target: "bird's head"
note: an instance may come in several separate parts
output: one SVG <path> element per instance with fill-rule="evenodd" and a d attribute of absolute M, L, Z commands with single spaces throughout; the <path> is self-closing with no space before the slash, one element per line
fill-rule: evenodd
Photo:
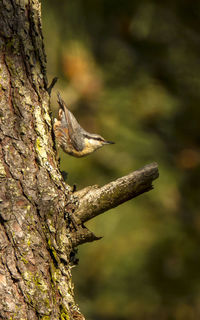
<path fill-rule="evenodd" d="M 85 146 L 88 150 L 89 151 L 90 149 L 90 153 L 91 153 L 96 150 L 104 146 L 105 145 L 110 144 L 114 144 L 114 142 L 108 141 L 106 140 L 101 136 L 97 134 L 84 134 L 84 140 Z"/>

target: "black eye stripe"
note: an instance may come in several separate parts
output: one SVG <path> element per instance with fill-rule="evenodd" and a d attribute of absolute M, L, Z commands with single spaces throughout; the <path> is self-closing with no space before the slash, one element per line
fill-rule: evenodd
<path fill-rule="evenodd" d="M 84 136 L 89 139 L 93 139 L 99 141 L 103 141 L 105 140 L 99 137 L 96 137 L 85 135 Z"/>

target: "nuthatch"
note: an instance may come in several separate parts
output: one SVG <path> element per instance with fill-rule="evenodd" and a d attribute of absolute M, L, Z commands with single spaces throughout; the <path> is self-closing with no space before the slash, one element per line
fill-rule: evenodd
<path fill-rule="evenodd" d="M 82 157 L 94 152 L 96 150 L 107 144 L 112 144 L 115 142 L 107 141 L 99 135 L 88 132 L 81 127 L 71 112 L 67 108 L 64 102 L 61 98 L 58 92 L 58 102 L 60 107 L 58 115 L 58 119 L 59 120 L 55 119 L 54 126 L 54 131 L 58 146 L 60 146 L 63 150 L 65 152 L 75 157 Z"/>

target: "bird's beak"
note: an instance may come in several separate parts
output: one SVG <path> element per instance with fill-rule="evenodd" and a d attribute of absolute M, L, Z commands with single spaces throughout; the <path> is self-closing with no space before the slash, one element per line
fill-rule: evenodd
<path fill-rule="evenodd" d="M 105 144 L 115 144 L 115 142 L 109 141 L 104 141 Z"/>

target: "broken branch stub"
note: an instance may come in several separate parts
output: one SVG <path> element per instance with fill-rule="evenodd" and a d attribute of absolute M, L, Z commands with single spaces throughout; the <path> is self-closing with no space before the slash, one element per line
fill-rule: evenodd
<path fill-rule="evenodd" d="M 157 163 L 154 162 L 140 169 L 133 172 L 128 175 L 111 182 L 102 187 L 95 186 L 87 189 L 86 192 L 82 192 L 86 189 L 80 190 L 82 191 L 76 193 L 79 198 L 79 208 L 75 214 L 78 219 L 83 223 L 106 211 L 119 205 L 145 192 L 149 191 L 153 188 L 152 184 L 153 180 L 157 179 L 159 175 Z"/>

